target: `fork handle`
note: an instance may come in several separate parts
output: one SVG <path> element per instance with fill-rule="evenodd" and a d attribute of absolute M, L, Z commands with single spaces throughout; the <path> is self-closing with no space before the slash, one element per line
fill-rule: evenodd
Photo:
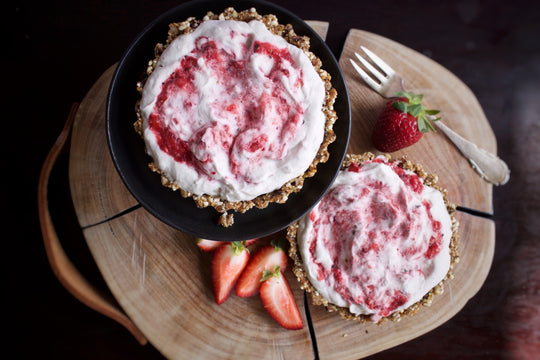
<path fill-rule="evenodd" d="M 510 171 L 506 163 L 501 159 L 495 155 L 479 147 L 475 144 L 465 139 L 452 130 L 439 120 L 434 122 L 438 127 L 451 141 L 469 161 L 474 169 L 487 181 L 495 185 L 504 185 L 509 179 L 510 175 Z"/>

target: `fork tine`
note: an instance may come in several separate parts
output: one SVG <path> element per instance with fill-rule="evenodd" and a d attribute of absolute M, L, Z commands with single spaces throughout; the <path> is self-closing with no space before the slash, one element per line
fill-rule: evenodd
<path fill-rule="evenodd" d="M 395 74 L 395 72 L 389 65 L 376 55 L 368 49 L 363 46 L 361 46 L 361 48 L 377 66 L 386 73 L 387 76 L 389 77 Z"/>
<path fill-rule="evenodd" d="M 349 59 L 354 68 L 357 72 L 368 85 L 373 89 L 378 92 L 380 92 L 381 86 L 381 84 L 380 84 L 375 81 L 359 66 L 351 59 Z"/>
<path fill-rule="evenodd" d="M 386 74 L 384 74 L 380 71 L 371 65 L 370 63 L 357 53 L 356 52 L 354 53 L 357 59 L 371 72 L 372 76 L 379 80 L 381 82 L 381 86 L 387 79 Z"/>

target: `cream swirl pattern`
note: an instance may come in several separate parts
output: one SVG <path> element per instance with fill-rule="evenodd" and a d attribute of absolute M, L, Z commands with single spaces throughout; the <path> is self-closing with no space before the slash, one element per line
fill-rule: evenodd
<path fill-rule="evenodd" d="M 315 289 L 332 304 L 348 309 L 353 314 L 371 315 L 371 320 L 375 322 L 393 313 L 407 308 L 418 301 L 446 277 L 451 264 L 450 243 L 452 235 L 452 223 L 441 192 L 423 184 L 421 178 L 413 172 L 403 169 L 380 156 L 359 166 L 354 163 L 339 174 L 331 189 L 309 215 L 299 221 L 297 240 L 307 277 Z"/>
<path fill-rule="evenodd" d="M 270 32 L 262 22 L 254 21 L 207 20 L 192 32 L 178 37 L 170 43 L 159 59 L 155 69 L 145 83 L 140 104 L 143 135 L 147 151 L 164 176 L 184 190 L 197 195 L 208 194 L 230 201 L 249 200 L 279 188 L 288 181 L 304 173 L 315 157 L 323 140 L 326 119 L 322 109 L 325 96 L 324 83 L 303 51 Z"/>

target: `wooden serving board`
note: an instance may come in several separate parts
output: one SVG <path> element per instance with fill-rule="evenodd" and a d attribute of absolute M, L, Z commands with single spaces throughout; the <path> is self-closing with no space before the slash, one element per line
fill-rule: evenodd
<path fill-rule="evenodd" d="M 230 359 L 250 358 L 255 353 L 262 359 L 313 359 L 312 340 L 307 326 L 298 331 L 285 331 L 267 315 L 258 297 L 240 298 L 233 295 L 222 305 L 215 305 L 210 284 L 210 256 L 197 248 L 194 238 L 168 227 L 140 207 L 124 186 L 113 165 L 107 147 L 105 129 L 105 105 L 108 86 L 114 71 L 114 65 L 102 75 L 83 100 L 77 112 L 72 134 L 69 169 L 71 193 L 79 222 L 90 250 L 110 290 L 124 311 L 150 342 L 167 358 Z M 495 227 L 491 220 L 459 212 L 457 216 L 459 223 L 461 261 L 455 268 L 455 279 L 448 284 L 444 294 L 436 297 L 431 307 L 423 309 L 415 316 L 397 323 L 387 322 L 379 326 L 346 321 L 318 306 L 304 307 L 304 295 L 290 271 L 286 272 L 304 320 L 307 309 L 311 315 L 320 359 L 358 359 L 410 340 L 437 327 L 455 315 L 480 288 L 488 273 L 494 253 Z M 354 72 L 348 61 L 355 49 L 364 44 L 385 59 L 403 75 L 410 88 L 421 90 L 432 106 L 442 109 L 447 124 L 488 150 L 495 151 L 495 139 L 481 108 L 470 90 L 452 74 L 426 57 L 388 39 L 364 31 L 351 30 L 342 55 L 341 64 L 350 92 L 352 112 L 352 128 L 349 152 L 374 151 L 369 144 L 369 132 L 383 99 L 366 87 Z M 439 183 L 449 190 L 449 198 L 456 204 L 486 212 L 491 212 L 491 186 L 481 179 L 441 133 L 427 135 L 417 144 L 403 151 L 412 161 L 424 164 L 426 171 L 439 174 Z M 327 23 L 314 22 L 313 26 L 326 33 Z"/>

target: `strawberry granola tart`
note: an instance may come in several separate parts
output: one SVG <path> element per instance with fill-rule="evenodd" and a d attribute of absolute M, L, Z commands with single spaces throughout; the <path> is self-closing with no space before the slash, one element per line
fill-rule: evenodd
<path fill-rule="evenodd" d="M 369 152 L 361 155 L 347 155 L 333 186 L 312 211 L 287 229 L 287 236 L 291 245 L 289 254 L 294 261 L 294 272 L 303 289 L 310 293 L 314 304 L 323 305 L 330 311 L 338 311 L 343 318 L 367 322 L 381 323 L 387 319 L 399 321 L 402 315 L 414 315 L 422 305 L 430 305 L 434 295 L 442 293 L 445 281 L 451 279 L 453 266 L 458 262 L 458 224 L 454 217 L 455 206 L 447 201 L 447 191 L 436 185 L 437 176 L 426 174 L 420 165 L 415 165 L 403 158 L 393 161 L 387 156 L 375 156 Z"/>
<path fill-rule="evenodd" d="M 220 14 L 208 13 L 203 19 L 189 18 L 184 22 L 170 24 L 166 44 L 156 44 L 155 58 L 150 61 L 145 78 L 136 85 L 141 97 L 137 104 L 137 119 L 135 129 L 144 140 L 146 152 L 153 158 L 149 168 L 161 175 L 163 185 L 180 192 L 183 197 L 192 197 L 198 207 L 212 206 L 221 214 L 219 222 L 225 228 L 233 224 L 232 210 L 242 213 L 253 207 L 262 208 L 273 202 L 284 203 L 290 194 L 301 190 L 305 178 L 313 176 L 319 163 L 327 162 L 328 156 L 327 146 L 335 140 L 333 125 L 337 117 L 333 107 L 337 93 L 331 84 L 329 74 L 321 68 L 322 63 L 309 49 L 309 37 L 296 35 L 291 25 L 281 25 L 274 15 L 261 15 L 254 9 L 237 12 L 231 7 Z"/>

